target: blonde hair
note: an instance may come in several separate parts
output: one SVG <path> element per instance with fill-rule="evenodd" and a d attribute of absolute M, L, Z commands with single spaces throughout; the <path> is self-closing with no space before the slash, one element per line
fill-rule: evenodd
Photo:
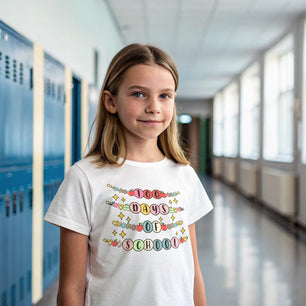
<path fill-rule="evenodd" d="M 103 96 L 103 92 L 106 90 L 110 91 L 112 95 L 116 96 L 120 85 L 124 77 L 125 72 L 131 67 L 138 64 L 157 64 L 169 70 L 173 77 L 175 84 L 175 90 L 177 90 L 178 84 L 178 72 L 174 62 L 169 55 L 159 48 L 150 45 L 132 44 L 125 47 L 115 55 L 108 68 L 105 79 L 100 92 L 98 108 L 96 116 L 92 126 L 91 131 L 95 128 L 95 135 L 86 157 L 94 157 L 93 161 L 100 166 L 108 164 L 119 166 L 123 164 L 126 159 L 127 153 L 126 144 L 123 131 L 122 126 L 117 114 L 113 114 L 107 111 L 104 105 Z M 158 136 L 158 146 L 164 155 L 176 163 L 185 164 L 189 164 L 179 143 L 178 136 L 178 130 L 176 120 L 176 108 L 174 105 L 174 114 L 170 124 L 164 132 Z M 124 160 L 119 162 L 119 158 Z"/>

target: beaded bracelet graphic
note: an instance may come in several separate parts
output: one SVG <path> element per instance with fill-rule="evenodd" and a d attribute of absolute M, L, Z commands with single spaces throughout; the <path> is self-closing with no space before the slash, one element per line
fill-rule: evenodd
<path fill-rule="evenodd" d="M 171 229 L 183 224 L 183 220 L 179 220 L 178 222 L 167 224 L 162 223 L 158 221 L 154 221 L 152 222 L 148 220 L 145 221 L 138 224 L 134 224 L 126 223 L 114 220 L 112 224 L 118 227 L 134 230 L 136 230 L 139 232 L 144 231 L 145 233 L 149 233 L 153 232 L 157 233 Z"/>
<path fill-rule="evenodd" d="M 141 213 L 145 215 L 151 214 L 156 215 L 160 214 L 164 215 L 176 213 L 183 211 L 184 211 L 184 207 L 170 207 L 168 206 L 164 203 L 158 204 L 160 205 L 154 204 L 149 205 L 145 203 L 141 204 L 140 204 L 136 202 L 133 202 L 129 204 L 122 204 L 115 202 L 106 201 L 106 205 L 110 205 L 114 208 L 118 208 L 121 210 L 134 212 L 132 213 L 137 214 Z"/>
<path fill-rule="evenodd" d="M 180 192 L 179 191 L 175 192 L 170 192 L 166 193 L 162 191 L 156 189 L 152 191 L 148 189 L 143 190 L 138 188 L 129 190 L 124 189 L 114 186 L 110 185 L 112 184 L 107 184 L 107 187 L 109 187 L 116 191 L 117 192 L 127 194 L 131 196 L 136 196 L 134 197 L 140 198 L 151 199 L 152 197 L 156 199 L 159 199 L 169 197 L 174 197 L 180 194 Z"/>
<path fill-rule="evenodd" d="M 144 240 L 138 239 L 133 241 L 132 239 L 128 238 L 122 241 L 104 238 L 103 241 L 107 243 L 110 246 L 117 247 L 121 247 L 125 250 L 127 251 L 134 250 L 138 252 L 145 250 L 146 251 L 153 251 L 151 250 L 159 251 L 163 249 L 168 250 L 172 248 L 176 249 L 177 248 L 183 243 L 187 241 L 188 240 L 188 236 L 187 236 L 179 238 L 175 237 L 173 237 L 170 239 L 166 238 L 162 240 L 158 239 L 153 240 L 149 239 Z"/>

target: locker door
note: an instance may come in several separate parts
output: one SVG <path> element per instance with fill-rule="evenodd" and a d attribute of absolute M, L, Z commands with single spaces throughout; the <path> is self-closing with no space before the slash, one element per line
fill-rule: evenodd
<path fill-rule="evenodd" d="M 0 131 L 0 219 L 0 243 L 1 247 L 0 266 L 1 275 L 0 284 L 0 291 L 1 305 L 31 305 L 31 283 L 32 263 L 31 259 L 32 235 L 32 205 L 31 201 L 32 179 L 33 113 L 33 99 L 31 74 L 33 63 L 33 48 L 31 43 L 4 24 L 0 22 L 0 108 L 1 112 Z"/>
<path fill-rule="evenodd" d="M 58 188 L 64 177 L 65 129 L 65 116 L 64 93 L 64 87 L 65 77 L 64 66 L 45 53 L 44 66 L 44 214 L 45 214 Z M 58 277 L 59 261 L 59 228 L 44 221 L 43 260 L 43 291 Z"/>
<path fill-rule="evenodd" d="M 9 204 L 9 197 L 6 196 L 7 191 L 7 187 L 4 181 L 6 177 L 3 169 L 4 157 L 4 146 L 0 146 L 0 162 L 1 166 L 0 171 L 0 183 L 5 184 L 2 188 L 2 184 L 0 184 L 0 246 L 3 248 L 7 248 L 8 242 L 9 226 L 9 222 L 7 214 L 7 207 Z M 4 42 L 4 37 L 3 26 L 0 22 L 0 126 L 0 141 L 2 142 L 4 139 L 5 131 L 4 127 L 5 113 L 4 87 L 5 79 L 5 63 L 4 59 L 7 52 L 6 44 Z M 5 306 L 8 302 L 8 288 L 7 283 L 9 275 L 8 260 L 8 251 L 0 252 L 0 268 L 1 272 L 0 285 L 0 304 Z"/>

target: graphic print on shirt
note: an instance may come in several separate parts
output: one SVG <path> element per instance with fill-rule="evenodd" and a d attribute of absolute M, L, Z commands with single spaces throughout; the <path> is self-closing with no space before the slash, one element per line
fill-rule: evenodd
<path fill-rule="evenodd" d="M 180 191 L 166 193 L 156 189 L 152 190 L 148 189 L 143 190 L 139 188 L 128 190 L 107 184 L 107 187 L 114 190 L 111 201 L 106 201 L 105 205 L 112 209 L 118 211 L 117 219 L 112 221 L 113 230 L 109 237 L 102 240 L 111 247 L 122 247 L 125 251 L 129 251 L 133 250 L 138 252 L 143 251 L 157 251 L 175 249 L 188 240 L 188 236 L 184 235 L 186 231 L 184 227 L 184 222 L 181 217 L 184 210 L 179 204 Z M 135 235 L 132 235 L 133 239 L 130 238 L 132 232 L 134 234 L 138 232 L 148 236 L 144 239 L 135 239 Z M 158 234 L 163 234 L 163 237 L 159 239 Z M 152 239 L 152 234 L 155 235 Z"/>

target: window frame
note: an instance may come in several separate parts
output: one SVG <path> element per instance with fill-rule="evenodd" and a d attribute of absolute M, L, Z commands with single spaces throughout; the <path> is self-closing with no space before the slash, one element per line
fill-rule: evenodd
<path fill-rule="evenodd" d="M 293 162 L 294 158 L 294 85 L 295 87 L 294 72 L 295 69 L 294 64 L 295 59 L 294 48 L 294 38 L 293 34 L 289 34 L 273 48 L 266 52 L 265 57 L 264 99 L 264 115 L 263 120 L 264 126 L 263 155 L 263 159 L 269 161 L 274 161 L 288 163 Z M 291 86 L 284 90 L 282 88 L 282 81 L 281 77 L 282 69 L 283 68 L 281 62 L 283 57 L 288 54 L 292 54 L 291 69 L 290 74 L 292 78 Z M 288 96 L 288 94 L 292 94 L 292 98 L 288 100 L 291 105 L 291 112 L 284 112 L 283 97 Z M 285 128 L 281 123 L 281 118 L 287 118 L 289 123 Z M 289 130 L 289 137 L 284 137 L 283 132 Z M 290 148 L 290 151 L 286 152 L 281 150 L 283 148 Z M 287 142 L 284 145 L 283 141 L 289 141 L 289 146 Z M 275 139 L 275 142 L 271 141 L 271 137 Z M 285 71 L 285 75 L 289 74 Z M 276 78 L 277 82 L 273 82 Z M 273 122 L 275 126 L 271 126 Z"/>

